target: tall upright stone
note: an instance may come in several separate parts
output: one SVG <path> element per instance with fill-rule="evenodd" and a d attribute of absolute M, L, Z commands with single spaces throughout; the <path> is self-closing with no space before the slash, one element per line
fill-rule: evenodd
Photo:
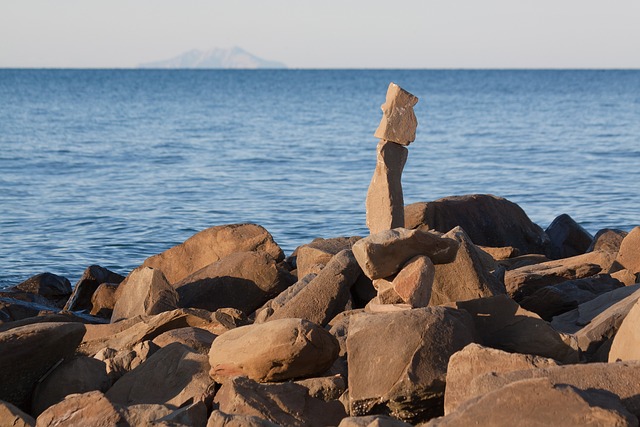
<path fill-rule="evenodd" d="M 380 106 L 383 112 L 383 117 L 379 126 L 374 134 L 374 136 L 383 140 L 394 142 L 403 146 L 407 146 L 415 140 L 417 121 L 413 108 L 419 99 L 394 83 L 390 83 L 386 96 L 385 103 Z"/>

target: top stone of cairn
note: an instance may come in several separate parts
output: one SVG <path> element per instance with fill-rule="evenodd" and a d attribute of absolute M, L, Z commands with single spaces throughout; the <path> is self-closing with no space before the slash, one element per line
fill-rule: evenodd
<path fill-rule="evenodd" d="M 383 116 L 379 126 L 374 134 L 375 137 L 402 145 L 407 146 L 415 140 L 417 121 L 415 114 L 412 107 L 418 102 L 418 98 L 403 89 L 393 82 L 389 84 L 385 103 L 381 105 Z"/>

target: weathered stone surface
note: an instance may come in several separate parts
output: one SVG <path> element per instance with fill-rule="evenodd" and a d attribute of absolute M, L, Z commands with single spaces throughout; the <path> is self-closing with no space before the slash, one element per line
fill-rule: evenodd
<path fill-rule="evenodd" d="M 107 375 L 111 384 L 113 384 L 124 375 L 144 363 L 159 347 L 150 341 L 144 341 L 135 345 L 130 349 L 117 350 L 107 347 L 101 350 L 93 356 L 96 360 L 103 361 L 105 365 Z"/>
<path fill-rule="evenodd" d="M 586 253 L 594 237 L 567 214 L 562 214 L 554 219 L 545 232 L 549 236 L 551 243 L 549 254 L 552 259 L 557 259 L 566 258 Z"/>
<path fill-rule="evenodd" d="M 618 397 L 596 390 L 585 391 L 569 385 L 553 384 L 548 378 L 534 378 L 514 382 L 464 403 L 454 412 L 444 417 L 432 420 L 425 426 L 455 426 L 478 425 L 505 426 L 521 425 L 530 426 L 560 425 L 567 426 L 638 426 L 637 417 L 630 413 L 621 403 Z"/>
<path fill-rule="evenodd" d="M 622 269 L 615 272 L 611 273 L 611 277 L 618 280 L 626 286 L 632 285 L 636 283 L 640 283 L 640 273 L 635 274 L 626 269 Z"/>
<path fill-rule="evenodd" d="M 394 418 L 383 415 L 372 415 L 368 416 L 349 417 L 342 420 L 338 427 L 409 427 L 412 425 Z"/>
<path fill-rule="evenodd" d="M 190 401 L 194 402 L 199 401 L 210 402 L 213 396 L 213 382 L 209 377 L 209 364 L 206 355 L 198 354 L 190 348 L 179 343 L 173 343 L 157 351 L 144 363 L 120 378 L 106 393 L 107 398 L 112 402 L 125 405 L 152 403 L 166 405 L 170 407 L 177 408 Z"/>
<path fill-rule="evenodd" d="M 623 240 L 620 245 L 620 248 L 616 258 L 616 263 L 626 269 L 635 274 L 640 273 L 640 225 L 631 230 L 627 236 Z"/>
<path fill-rule="evenodd" d="M 600 273 L 602 269 L 601 265 L 588 261 L 593 261 L 594 254 L 599 255 L 592 252 L 588 254 L 521 267 L 516 269 L 508 270 L 505 274 L 505 284 L 508 294 L 518 302 L 530 295 L 542 287 L 554 285 L 569 280 L 574 280 L 592 276 Z"/>
<path fill-rule="evenodd" d="M 276 244 L 268 231 L 259 225 L 253 224 L 232 224 L 212 227 L 202 231 L 194 235 L 181 244 L 173 247 L 159 254 L 146 259 L 142 265 L 161 270 L 171 285 L 177 283 L 186 277 L 232 253 L 260 250 L 269 254 L 278 262 L 284 259 L 284 254 L 281 248 Z"/>
<path fill-rule="evenodd" d="M 259 417 L 251 415 L 233 414 L 227 414 L 219 410 L 214 410 L 209 417 L 206 427 L 279 427 L 279 425 Z"/>
<path fill-rule="evenodd" d="M 369 236 L 360 240 L 354 244 L 352 250 L 357 261 L 366 276 L 372 279 L 386 278 L 396 274 L 407 261 L 416 256 L 421 255 L 428 256 L 435 265 L 454 261 L 459 244 L 452 239 L 444 238 L 437 233 L 401 228 L 391 230 L 383 231 Z"/>
<path fill-rule="evenodd" d="M 34 418 L 29 415 L 10 403 L 2 401 L 0 401 L 0 420 L 8 427 L 34 427 L 36 422 Z"/>
<path fill-rule="evenodd" d="M 393 289 L 400 297 L 404 303 L 409 304 L 412 308 L 425 307 L 429 304 L 436 269 L 429 258 L 425 256 L 418 256 L 409 260 L 402 268 L 393 280 Z"/>
<path fill-rule="evenodd" d="M 326 265 L 331 259 L 335 255 L 339 252 L 345 249 L 351 249 L 354 243 L 361 239 L 357 236 L 351 237 L 340 237 L 327 239 L 317 238 L 310 243 L 300 246 L 296 250 L 296 264 L 298 277 L 302 278 L 308 275 L 318 265 Z"/>
<path fill-rule="evenodd" d="M 62 359 L 71 357 L 80 342 L 85 331 L 85 325 L 78 323 L 40 323 L 14 328 L 0 334 L 0 399 L 13 404 L 23 410 L 28 411 L 33 388 L 37 382 L 41 378 Z"/>
<path fill-rule="evenodd" d="M 516 381 L 534 378 L 548 378 L 553 385 L 566 384 L 584 390 L 595 389 L 609 392 L 618 396 L 627 410 L 636 416 L 640 413 L 640 362 L 620 362 L 618 363 L 598 363 L 576 364 L 553 367 L 524 370 L 502 373 L 491 373 L 479 376 L 470 382 L 466 388 L 467 397 L 460 401 L 465 401 L 477 396 L 484 395 Z"/>
<path fill-rule="evenodd" d="M 378 144 L 376 166 L 368 190 L 366 200 L 366 222 L 371 234 L 404 226 L 404 201 L 401 180 L 402 172 L 408 156 L 408 149 L 396 143 L 382 139 Z"/>
<path fill-rule="evenodd" d="M 254 322 L 257 323 L 263 323 L 269 319 L 273 314 L 273 313 L 286 305 L 291 299 L 314 279 L 317 277 L 317 273 L 311 273 L 306 275 L 300 279 L 294 284 L 286 289 L 274 298 L 268 301 L 261 307 L 255 311 Z"/>
<path fill-rule="evenodd" d="M 75 285 L 72 293 L 64 307 L 65 310 L 73 311 L 86 310 L 88 311 L 92 309 L 92 298 L 94 293 L 101 284 L 106 283 L 119 284 L 124 280 L 124 276 L 120 275 L 98 265 L 92 265 L 87 268 L 80 279 Z"/>
<path fill-rule="evenodd" d="M 340 313 L 330 321 L 327 327 L 330 333 L 335 337 L 338 342 L 340 347 L 340 351 L 339 356 L 342 357 L 346 355 L 346 341 L 348 334 L 348 330 L 350 322 L 350 317 L 356 314 L 362 313 L 365 311 L 362 309 L 358 309 L 354 310 L 350 310 Z"/>
<path fill-rule="evenodd" d="M 463 228 L 474 244 L 483 246 L 498 247 L 510 246 L 518 249 L 523 254 L 537 253 L 542 254 L 546 253 L 550 240 L 540 227 L 532 222 L 521 208 L 516 204 L 505 199 L 491 195 L 465 195 L 448 197 L 430 202 L 421 202 L 412 204 L 405 207 L 405 227 L 411 229 L 420 227 L 445 233 L 457 226 Z"/>
<path fill-rule="evenodd" d="M 61 276 L 46 272 L 36 275 L 17 285 L 13 289 L 41 296 L 47 300 L 56 307 L 61 308 L 69 297 L 72 291 L 69 280 Z"/>
<path fill-rule="evenodd" d="M 112 314 L 111 321 L 116 322 L 123 319 L 134 317 L 138 315 L 152 315 L 167 311 L 170 311 L 177 308 L 178 300 L 178 295 L 174 288 L 169 284 L 160 270 L 146 267 L 139 267 L 130 274 L 125 281 L 120 284 L 117 291 L 117 298 Z"/>
<path fill-rule="evenodd" d="M 506 295 L 456 302 L 455 306 L 466 311 L 471 314 L 476 330 L 480 337 L 480 342 L 484 345 L 510 352 L 535 355 L 552 358 L 564 363 L 574 363 L 578 361 L 578 354 L 576 350 L 564 342 L 562 336 L 547 323 L 534 313 L 524 310 L 515 302 Z"/>
<path fill-rule="evenodd" d="M 445 396 L 444 401 L 444 415 L 450 414 L 461 404 L 466 395 L 465 389 L 473 379 L 484 374 L 495 372 L 501 373 L 521 370 L 550 367 L 559 365 L 555 360 L 538 356 L 507 352 L 473 343 L 453 354 L 449 360 L 447 371 Z"/>
<path fill-rule="evenodd" d="M 33 396 L 30 413 L 36 417 L 49 407 L 61 401 L 69 394 L 79 394 L 96 390 L 104 392 L 112 385 L 107 375 L 105 363 L 96 359 L 84 356 L 78 356 L 71 359 L 66 360 L 45 377 L 43 381 L 37 384 Z"/>
<path fill-rule="evenodd" d="M 504 247 L 477 246 L 477 248 L 490 255 L 495 260 L 504 260 L 516 257 L 520 255 L 520 251 L 516 248 L 510 246 Z"/>
<path fill-rule="evenodd" d="M 413 95 L 392 82 L 390 83 L 387 91 L 385 103 L 381 105 L 383 116 L 380 125 L 375 131 L 374 136 L 381 139 L 394 142 L 406 146 L 415 140 L 417 121 L 413 108 L 419 99 Z"/>
<path fill-rule="evenodd" d="M 96 289 L 91 298 L 91 309 L 90 314 L 104 318 L 111 319 L 112 314 L 117 298 L 117 290 L 119 285 L 110 283 L 101 283 Z"/>
<path fill-rule="evenodd" d="M 31 302 L 30 300 L 39 300 L 42 298 L 37 295 L 26 293 L 19 291 L 10 291 L 6 292 L 0 292 L 0 322 L 14 322 L 38 316 L 46 316 L 53 315 L 59 310 L 49 305 L 44 305 L 40 303 Z M 21 300 L 26 298 L 27 301 Z M 17 297 L 22 299 L 17 299 Z"/>
<path fill-rule="evenodd" d="M 207 410 L 206 405 L 202 402 L 196 402 L 176 410 L 165 405 L 153 404 L 139 404 L 123 407 L 122 411 L 126 420 L 127 425 L 132 427 L 137 426 L 180 427 L 196 427 L 205 426 L 207 422 Z"/>
<path fill-rule="evenodd" d="M 78 315 L 78 313 L 68 312 L 59 312 L 61 313 L 45 314 L 41 314 L 36 316 L 10 322 L 0 323 L 0 332 L 4 332 L 17 327 L 30 325 L 40 323 L 62 322 L 81 323 L 88 325 L 105 324 L 106 322 L 102 319 L 97 319 L 90 316 L 82 315 Z M 101 322 L 94 323 L 90 320 L 98 320 Z"/>
<path fill-rule="evenodd" d="M 167 331 L 154 338 L 152 342 L 159 347 L 164 347 L 174 342 L 178 342 L 191 348 L 195 351 L 202 354 L 208 354 L 212 343 L 216 337 L 216 335 L 204 329 L 193 327 L 186 327 Z"/>
<path fill-rule="evenodd" d="M 122 427 L 126 425 L 123 410 L 114 406 L 100 391 L 91 391 L 86 393 L 69 395 L 61 402 L 50 407 L 39 416 L 36 421 L 36 427 L 67 427 L 84 426 L 107 427 Z"/>
<path fill-rule="evenodd" d="M 628 233 L 622 230 L 605 228 L 598 231 L 594 237 L 587 251 L 588 252 L 596 251 L 600 250 L 616 254 L 619 250 L 621 242 Z"/>
<path fill-rule="evenodd" d="M 637 327 L 640 323 L 640 302 L 637 300 L 632 307 L 622 322 L 613 340 L 609 355 L 609 362 L 632 360 L 640 360 L 640 328 Z"/>
<path fill-rule="evenodd" d="M 529 296 L 524 298 L 520 303 L 522 307 L 537 314 L 545 320 L 551 321 L 553 317 L 576 308 L 581 304 L 591 300 L 602 294 L 624 286 L 624 285 L 607 274 L 599 274 L 591 277 L 563 282 L 556 285 L 542 287 Z"/>
<path fill-rule="evenodd" d="M 202 308 L 210 311 L 214 311 L 220 308 L 237 308 L 246 314 L 250 314 L 271 298 L 277 295 L 295 282 L 295 277 L 285 270 L 279 267 L 270 254 L 260 251 L 249 251 L 232 253 L 188 276 L 174 285 L 179 295 L 179 305 L 183 307 Z"/>
<path fill-rule="evenodd" d="M 456 227 L 443 236 L 458 242 L 459 248 L 453 261 L 445 264 L 440 264 L 435 267 L 435 276 L 429 305 L 438 305 L 450 302 L 492 296 L 506 293 L 504 285 L 490 272 L 490 268 L 496 269 L 496 265 L 489 266 L 483 260 L 483 256 L 464 231 L 460 227 Z"/>
<path fill-rule="evenodd" d="M 270 316 L 269 320 L 274 320 L 288 318 L 300 318 L 308 320 L 319 325 L 324 326 L 338 313 L 345 310 L 351 298 L 351 288 L 362 272 L 351 250 L 343 250 L 334 256 L 315 278 L 300 290 Z"/>
<path fill-rule="evenodd" d="M 328 369 L 338 356 L 339 346 L 335 338 L 323 328 L 303 319 L 280 319 L 261 324 L 248 325 L 234 329 L 216 338 L 213 343 L 209 355 L 209 360 L 211 367 L 211 375 L 218 383 L 237 375 L 244 375 L 259 382 L 276 381 L 319 375 Z"/>
<path fill-rule="evenodd" d="M 347 350 L 349 370 L 349 388 L 350 414 L 354 416 L 378 414 L 390 415 L 406 421 L 415 422 L 442 414 L 447 363 L 451 355 L 475 340 L 473 322 L 467 312 L 444 307 L 428 307 L 387 313 L 355 315 L 351 317 L 347 341 Z"/>
<path fill-rule="evenodd" d="M 331 400 L 327 402 L 319 398 L 311 396 L 308 389 L 300 384 L 292 382 L 273 384 L 260 384 L 246 377 L 235 377 L 225 382 L 215 396 L 215 401 L 219 406 L 220 411 L 230 414 L 239 414 L 256 416 L 284 426 L 303 426 L 316 427 L 331 425 L 337 425 L 346 415 L 343 404 L 336 400 Z"/>

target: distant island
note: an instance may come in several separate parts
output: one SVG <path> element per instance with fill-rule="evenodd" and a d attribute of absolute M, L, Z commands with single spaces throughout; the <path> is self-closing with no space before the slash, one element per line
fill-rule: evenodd
<path fill-rule="evenodd" d="M 198 50 L 192 50 L 170 59 L 140 64 L 137 68 L 156 69 L 278 69 L 287 68 L 284 63 L 262 59 L 238 47 L 234 47 L 230 49 L 216 48 L 204 51 Z"/>

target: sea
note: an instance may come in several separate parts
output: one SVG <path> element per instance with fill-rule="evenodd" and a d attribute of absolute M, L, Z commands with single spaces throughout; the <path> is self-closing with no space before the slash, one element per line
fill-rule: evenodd
<path fill-rule="evenodd" d="M 382 116 L 380 108 L 391 81 L 419 97 L 415 110 L 419 125 L 402 177 L 405 203 L 434 200 L 445 196 L 480 193 L 502 196 L 520 205 L 532 220 L 545 229 L 559 214 L 567 213 L 592 234 L 605 227 L 628 230 L 640 224 L 640 70 L 125 70 L 1 69 L 0 74 L 0 288 L 11 286 L 43 271 L 65 276 L 74 284 L 88 265 L 97 264 L 125 275 L 146 258 L 182 242 L 195 233 L 215 225 L 250 222 L 265 226 L 287 254 L 318 237 L 366 235 L 365 196 L 375 165 L 377 141 L 373 134 Z"/>

